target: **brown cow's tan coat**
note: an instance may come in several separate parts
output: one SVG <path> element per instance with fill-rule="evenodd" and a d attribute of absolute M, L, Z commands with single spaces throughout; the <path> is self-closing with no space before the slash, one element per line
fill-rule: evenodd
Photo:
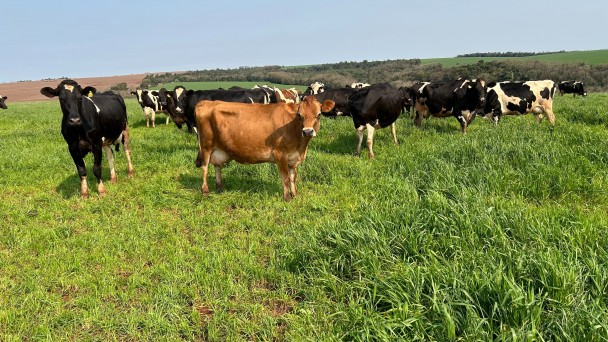
<path fill-rule="evenodd" d="M 221 167 L 232 160 L 244 164 L 249 164 L 269 162 L 276 163 L 283 183 L 283 196 L 286 202 L 296 195 L 297 168 L 305 159 L 310 140 L 320 130 L 320 112 L 330 111 L 334 105 L 333 101 L 327 100 L 321 105 L 313 96 L 308 96 L 299 104 L 292 103 L 266 104 L 247 104 L 216 101 L 202 101 L 197 104 L 195 111 L 199 140 L 199 157 L 202 162 L 203 183 L 201 191 L 205 194 L 209 194 L 207 176 L 209 163 L 213 164 L 216 172 L 216 189 L 222 192 Z"/>

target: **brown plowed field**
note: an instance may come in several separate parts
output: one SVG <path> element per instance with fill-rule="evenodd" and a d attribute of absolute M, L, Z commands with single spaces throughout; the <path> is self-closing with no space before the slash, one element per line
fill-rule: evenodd
<path fill-rule="evenodd" d="M 61 81 L 61 79 L 55 79 L 51 80 L 47 80 L 7 83 L 0 83 L 0 95 L 8 97 L 7 103 L 14 102 L 41 101 L 50 99 L 40 94 L 40 89 L 47 86 L 55 88 Z M 129 75 L 104 77 L 74 78 L 81 86 L 93 86 L 99 91 L 104 91 L 117 84 L 125 82 L 130 89 L 134 89 L 140 85 L 146 74 L 135 74 Z"/>

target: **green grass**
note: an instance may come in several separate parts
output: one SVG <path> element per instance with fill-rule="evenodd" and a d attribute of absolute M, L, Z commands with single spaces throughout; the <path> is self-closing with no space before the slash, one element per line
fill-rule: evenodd
<path fill-rule="evenodd" d="M 10 103 L 0 116 L 0 340 L 356 340 L 530 340 L 604 341 L 608 340 L 608 94 L 592 94 L 585 98 L 557 97 L 554 104 L 557 123 L 552 134 L 546 122 L 536 125 L 532 116 L 505 117 L 498 127 L 478 118 L 463 136 L 455 119 L 428 119 L 419 130 L 403 117 L 397 121 L 400 146 L 393 145 L 389 130 L 376 131 L 374 160 L 353 157 L 356 136 L 350 118 L 323 119 L 319 134 L 311 143 L 308 158 L 300 168 L 297 199 L 285 204 L 275 165 L 228 165 L 223 173 L 226 192 L 205 197 L 200 193 L 201 171 L 195 168 L 196 138 L 165 124 L 161 114 L 154 129 L 145 127 L 142 111 L 134 100 L 128 98 L 135 177 L 127 180 L 125 154 L 117 153 L 118 184 L 109 184 L 107 164 L 102 165 L 108 196 L 99 199 L 93 185 L 90 199 L 79 199 L 79 179 L 59 130 L 61 117 L 58 102 Z M 90 184 L 95 184 L 89 155 L 87 162 Z"/>
<path fill-rule="evenodd" d="M 590 51 L 576 51 L 559 53 L 524 57 L 466 57 L 440 58 L 422 59 L 422 64 L 426 64 L 439 63 L 446 67 L 461 65 L 476 64 L 479 60 L 488 61 L 515 60 L 535 60 L 549 62 L 574 63 L 584 63 L 592 65 L 603 64 L 608 64 L 608 50 L 594 50 Z"/>
<path fill-rule="evenodd" d="M 294 87 L 299 90 L 304 90 L 308 87 L 300 85 L 287 85 L 264 82 L 265 81 L 253 82 L 245 82 L 247 81 L 238 82 L 176 82 L 165 84 L 158 85 L 158 86 L 154 88 L 160 88 L 164 87 L 167 89 L 173 89 L 179 85 L 183 86 L 187 89 L 200 90 L 216 89 L 221 88 L 227 89 L 233 86 L 238 86 L 244 88 L 250 89 L 256 85 L 261 85 L 265 84 L 269 86 L 274 86 L 278 87 L 282 89 L 286 89 Z"/>

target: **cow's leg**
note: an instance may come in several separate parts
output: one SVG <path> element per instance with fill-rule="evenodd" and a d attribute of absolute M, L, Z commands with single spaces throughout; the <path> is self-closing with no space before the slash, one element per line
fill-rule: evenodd
<path fill-rule="evenodd" d="M 287 160 L 280 160 L 277 162 L 277 166 L 283 183 L 283 197 L 286 202 L 288 202 L 291 200 L 290 189 L 291 185 L 290 184 L 290 172 Z"/>
<path fill-rule="evenodd" d="M 368 124 L 366 125 L 367 129 L 367 139 L 368 155 L 369 159 L 373 159 L 374 158 L 373 147 L 373 140 L 375 129 L 372 125 Z"/>
<path fill-rule="evenodd" d="M 545 105 L 544 110 L 545 114 L 546 114 L 549 121 L 552 126 L 554 127 L 555 123 L 555 117 L 552 108 L 552 103 L 547 104 L 549 105 Z"/>
<path fill-rule="evenodd" d="M 134 169 L 132 164 L 131 157 L 130 140 L 129 129 L 128 124 L 124 130 L 123 130 L 122 134 L 123 138 L 122 141 L 124 148 L 128 164 L 128 176 L 129 178 L 133 177 L 134 173 Z"/>
<path fill-rule="evenodd" d="M 224 188 L 221 176 L 221 171 L 222 167 L 219 165 L 214 165 L 215 174 L 216 182 L 216 192 L 223 192 L 224 190 Z"/>
<path fill-rule="evenodd" d="M 94 159 L 93 172 L 97 180 L 98 186 L 97 184 L 98 190 L 98 192 L 101 197 L 105 196 L 106 192 L 105 188 L 101 179 L 102 173 L 101 161 L 102 159 L 102 149 L 101 147 L 97 145 L 93 145 L 93 157 Z"/>
<path fill-rule="evenodd" d="M 74 162 L 81 180 L 81 197 L 86 198 L 89 196 L 88 186 L 86 178 L 86 168 L 84 160 L 80 154 L 80 149 L 78 143 L 74 145 L 69 146 L 69 151 L 72 158 Z"/>
<path fill-rule="evenodd" d="M 111 147 L 106 145 L 107 146 L 103 146 L 103 151 L 106 155 L 106 157 L 110 171 L 110 179 L 111 183 L 116 183 L 117 179 L 115 169 L 114 159 L 114 155 L 112 150 Z"/>
<path fill-rule="evenodd" d="M 146 126 L 149 127 L 150 125 L 150 121 L 151 111 L 153 114 L 153 110 L 150 109 L 152 108 L 146 107 L 145 106 L 144 111 L 146 122 Z"/>
<path fill-rule="evenodd" d="M 358 138 L 358 141 L 356 150 L 354 154 L 355 156 L 359 156 L 360 154 L 363 137 L 363 132 L 365 128 L 364 126 L 359 126 L 356 130 Z"/>
<path fill-rule="evenodd" d="M 207 181 L 208 169 L 209 164 L 212 151 L 206 150 L 204 151 L 199 151 L 202 156 L 201 160 L 202 162 L 201 166 L 203 178 L 203 183 L 201 189 L 202 193 L 205 195 L 209 195 L 209 190 Z"/>
<path fill-rule="evenodd" d="M 461 114 L 455 116 L 460 124 L 461 128 L 461 132 L 464 134 L 466 134 L 467 122 L 463 115 Z"/>
<path fill-rule="evenodd" d="M 296 187 L 297 171 L 297 167 L 295 166 L 290 168 L 289 167 L 290 186 L 291 193 L 292 197 L 296 197 Z"/>
<path fill-rule="evenodd" d="M 167 114 L 166 119 L 166 125 L 169 125 L 170 120 L 170 116 L 171 115 Z"/>
<path fill-rule="evenodd" d="M 391 125 L 391 132 L 394 139 L 394 143 L 397 144 L 398 144 L 398 140 L 396 134 L 396 127 L 395 127 L 396 125 L 394 121 Z"/>
<path fill-rule="evenodd" d="M 155 114 L 156 114 L 155 110 L 152 109 L 151 111 L 151 115 L 152 127 L 155 128 Z"/>

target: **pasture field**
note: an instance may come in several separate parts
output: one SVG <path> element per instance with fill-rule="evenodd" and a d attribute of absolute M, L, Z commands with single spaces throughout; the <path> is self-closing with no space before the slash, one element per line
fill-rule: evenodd
<path fill-rule="evenodd" d="M 439 58 L 421 59 L 422 64 L 440 63 L 445 67 L 460 65 L 476 64 L 479 60 L 490 61 L 496 61 L 513 59 L 514 60 L 535 60 L 547 62 L 574 63 L 586 63 L 591 65 L 602 64 L 608 64 L 608 50 L 593 50 L 589 51 L 575 51 L 533 56 L 519 57 L 463 57 Z"/>
<path fill-rule="evenodd" d="M 98 198 L 90 155 L 86 160 L 92 197 L 79 199 L 79 179 L 60 132 L 61 115 L 58 102 L 10 103 L 0 116 L 0 340 L 372 340 L 440 341 L 469 340 L 521 340 L 608 341 L 608 94 L 592 94 L 586 98 L 568 96 L 555 98 L 556 127 L 552 133 L 546 121 L 537 126 L 532 116 L 504 117 L 499 127 L 477 118 L 464 136 L 454 118 L 427 120 L 419 130 L 403 116 L 396 122 L 400 145 L 394 145 L 388 129 L 375 132 L 375 160 L 353 157 L 356 137 L 351 118 L 322 119 L 320 133 L 311 142 L 308 158 L 299 169 L 298 197 L 289 203 L 283 202 L 277 168 L 272 164 L 248 165 L 231 164 L 224 169 L 225 193 L 201 196 L 201 170 L 194 167 L 196 137 L 163 124 L 164 115 L 157 115 L 157 128 L 145 128 L 143 113 L 134 99 L 128 99 L 135 178 L 127 179 L 124 153 L 117 153 L 118 184 L 111 184 L 105 157 L 102 170 L 108 195 Z"/>
<path fill-rule="evenodd" d="M 216 89 L 221 88 L 227 89 L 233 86 L 238 86 L 243 88 L 250 89 L 256 85 L 260 85 L 265 84 L 272 87 L 275 86 L 281 89 L 288 89 L 294 87 L 299 90 L 302 91 L 306 90 L 307 86 L 297 85 L 288 85 L 271 83 L 259 81 L 257 82 L 235 81 L 233 82 L 175 82 L 164 84 L 159 85 L 155 87 L 159 89 L 163 87 L 168 90 L 172 90 L 179 85 L 183 86 L 187 89 L 200 90 Z"/>

